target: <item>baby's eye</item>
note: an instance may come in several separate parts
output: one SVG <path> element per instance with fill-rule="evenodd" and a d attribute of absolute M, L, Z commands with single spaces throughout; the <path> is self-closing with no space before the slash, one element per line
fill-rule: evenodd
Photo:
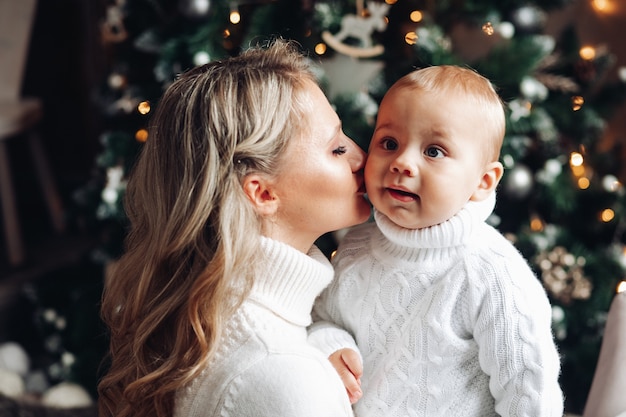
<path fill-rule="evenodd" d="M 345 146 L 340 146 L 338 147 L 331 152 L 336 155 L 342 155 L 346 153 L 347 149 Z"/>
<path fill-rule="evenodd" d="M 428 157 L 435 158 L 440 158 L 444 156 L 444 154 L 442 150 L 436 147 L 432 147 L 427 148 L 425 152 L 425 153 Z"/>
<path fill-rule="evenodd" d="M 396 141 L 392 140 L 393 139 L 386 138 L 381 141 L 381 144 L 383 149 L 391 151 L 396 150 L 398 149 L 398 145 Z"/>

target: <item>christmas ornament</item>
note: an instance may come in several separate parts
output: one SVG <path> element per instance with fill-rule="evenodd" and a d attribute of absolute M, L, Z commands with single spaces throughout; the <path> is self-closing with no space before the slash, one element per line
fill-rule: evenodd
<path fill-rule="evenodd" d="M 546 21 L 547 17 L 545 12 L 537 6 L 527 5 L 520 8 L 512 12 L 511 19 L 517 28 L 526 33 L 536 33 L 541 31 Z"/>
<path fill-rule="evenodd" d="M 81 386 L 75 383 L 69 382 L 63 382 L 52 387 L 42 395 L 42 404 L 48 407 L 70 409 L 68 408 L 85 407 L 92 405 L 93 401 L 87 391 Z"/>
<path fill-rule="evenodd" d="M 585 258 L 581 256 L 577 257 L 570 253 L 563 246 L 556 246 L 550 251 L 542 251 L 534 260 L 541 270 L 541 278 L 546 289 L 552 296 L 566 305 L 570 304 L 574 300 L 586 300 L 591 296 L 592 286 L 591 282 L 584 276 L 583 268 L 585 264 Z"/>
<path fill-rule="evenodd" d="M 371 36 L 374 31 L 382 32 L 387 26 L 386 14 L 390 6 L 385 3 L 371 3 L 368 8 L 366 13 L 363 12 L 363 0 L 357 1 L 357 15 L 347 15 L 342 18 L 340 31 L 334 35 L 327 31 L 322 32 L 322 38 L 327 44 L 340 53 L 353 57 L 371 57 L 381 55 L 384 51 L 383 45 L 373 45 Z M 353 46 L 344 42 L 350 38 L 358 42 L 358 46 Z"/>
<path fill-rule="evenodd" d="M 384 67 L 383 61 L 369 60 L 362 60 L 341 54 L 337 54 L 331 58 L 324 60 L 320 63 L 328 82 L 328 92 L 329 97 L 333 98 L 340 94 L 355 93 L 365 90 L 372 80 L 381 72 Z"/>
<path fill-rule="evenodd" d="M 529 76 L 525 76 L 522 80 L 520 84 L 520 90 L 523 96 L 527 99 L 533 102 L 539 102 L 543 101 L 547 98 L 548 94 L 548 90 L 546 86 L 540 82 L 536 78 Z"/>
<path fill-rule="evenodd" d="M 603 177 L 602 182 L 603 188 L 608 192 L 614 192 L 621 191 L 623 187 L 619 180 L 613 175 L 607 175 Z"/>
<path fill-rule="evenodd" d="M 104 21 L 101 25 L 101 33 L 102 39 L 105 44 L 123 42 L 128 36 L 124 23 L 124 15 L 123 8 L 125 4 L 125 0 L 117 0 L 115 4 L 108 6 L 106 10 L 106 16 Z"/>
<path fill-rule="evenodd" d="M 521 118 L 525 118 L 530 115 L 531 107 L 530 103 L 527 101 L 523 101 L 519 99 L 515 99 L 508 103 L 508 106 L 511 112 L 510 119 L 515 122 L 519 121 Z"/>
<path fill-rule="evenodd" d="M 548 185 L 552 184 L 556 179 L 562 172 L 563 168 L 563 163 L 557 159 L 548 159 L 545 163 L 543 168 L 537 172 L 536 177 L 537 181 L 543 184 Z"/>
<path fill-rule="evenodd" d="M 178 8 L 181 13 L 184 16 L 191 19 L 198 19 L 206 17 L 210 13 L 211 4 L 210 0 L 179 0 Z"/>
<path fill-rule="evenodd" d="M 6 342 L 0 345 L 0 368 L 9 371 L 14 372 L 19 375 L 24 376 L 28 371 L 30 367 L 30 359 L 24 348 L 20 345 L 14 342 Z"/>
<path fill-rule="evenodd" d="M 497 29 L 497 31 L 503 39 L 512 39 L 515 33 L 515 26 L 510 22 L 506 21 L 498 24 Z"/>
<path fill-rule="evenodd" d="M 533 173 L 529 168 L 521 164 L 517 164 L 506 175 L 504 182 L 504 189 L 508 196 L 518 199 L 522 199 L 526 197 L 533 188 Z"/>

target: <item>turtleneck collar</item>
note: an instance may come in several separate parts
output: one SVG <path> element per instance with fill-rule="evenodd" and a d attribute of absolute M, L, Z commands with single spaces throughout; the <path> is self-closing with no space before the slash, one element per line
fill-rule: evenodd
<path fill-rule="evenodd" d="M 297 325 L 308 326 L 311 322 L 311 310 L 316 297 L 331 281 L 333 277 L 333 269 L 329 261 L 316 246 L 312 246 L 307 255 L 286 244 L 266 237 L 261 237 L 261 245 L 267 261 L 263 267 L 259 269 L 259 274 L 255 282 L 250 298 L 266 307 L 282 318 Z"/>
<path fill-rule="evenodd" d="M 495 206 L 495 191 L 485 200 L 478 202 L 469 202 L 453 217 L 442 223 L 422 229 L 407 229 L 397 225 L 381 212 L 374 210 L 374 218 L 382 234 L 386 239 L 381 242 L 372 242 L 388 255 L 404 258 L 408 260 L 416 255 L 415 250 L 433 249 L 440 253 L 442 249 L 454 250 L 455 247 L 468 243 L 475 231 L 477 226 L 485 221 L 492 212 Z"/>

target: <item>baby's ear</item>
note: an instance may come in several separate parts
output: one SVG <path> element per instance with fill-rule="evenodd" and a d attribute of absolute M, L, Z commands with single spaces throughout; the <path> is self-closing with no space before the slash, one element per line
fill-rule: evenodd
<path fill-rule="evenodd" d="M 497 161 L 488 164 L 477 188 L 470 198 L 471 201 L 481 201 L 488 197 L 492 193 L 493 193 L 502 177 L 504 170 L 503 165 Z"/>
<path fill-rule="evenodd" d="M 264 176 L 257 174 L 250 174 L 245 177 L 243 183 L 243 189 L 248 198 L 251 202 L 256 212 L 262 217 L 271 217 L 277 212 L 279 203 L 278 199 L 274 194 L 272 190 L 272 182 Z"/>

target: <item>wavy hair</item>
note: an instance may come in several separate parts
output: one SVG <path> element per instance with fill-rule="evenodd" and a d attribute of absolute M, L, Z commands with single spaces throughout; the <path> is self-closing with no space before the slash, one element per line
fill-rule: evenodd
<path fill-rule="evenodd" d="M 261 231 L 261 222 L 243 191 L 242 180 L 248 172 L 276 175 L 287 141 L 301 131 L 306 104 L 303 95 L 305 82 L 316 81 L 307 60 L 293 43 L 276 39 L 269 45 L 249 49 L 238 56 L 200 66 L 181 75 L 165 92 L 152 119 L 148 139 L 130 176 L 125 199 L 125 207 L 131 227 L 125 242 L 125 253 L 117 262 L 103 292 L 101 315 L 111 334 L 107 372 L 98 384 L 99 416 L 104 417 L 172 416 L 175 392 L 194 378 L 212 357 L 224 323 L 246 297 L 253 283 Z"/>

